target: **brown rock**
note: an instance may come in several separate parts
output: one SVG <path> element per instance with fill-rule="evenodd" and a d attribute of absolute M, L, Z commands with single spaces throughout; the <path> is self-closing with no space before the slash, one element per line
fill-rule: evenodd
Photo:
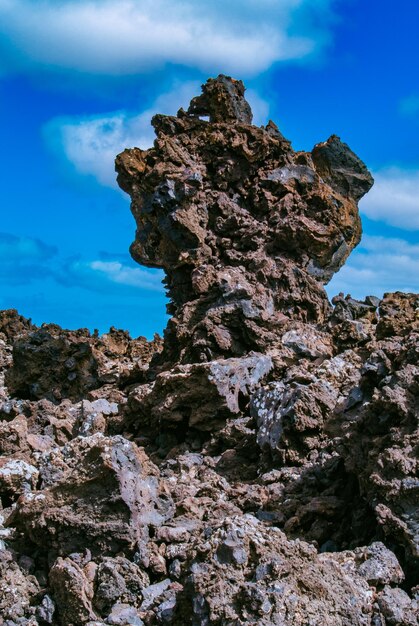
<path fill-rule="evenodd" d="M 10 309 L 6 310 L 0 311 L 0 333 L 4 334 L 8 342 L 12 342 L 21 335 L 25 335 L 36 327 L 30 322 L 32 321 L 25 318 L 18 313 L 16 309 Z"/>
<path fill-rule="evenodd" d="M 59 557 L 51 568 L 49 577 L 50 581 L 50 585 L 56 599 L 58 612 L 61 619 L 61 623 L 73 626 L 81 626 L 92 620 L 97 618 L 92 608 L 93 586 L 87 579 L 79 565 L 69 558 L 64 559 Z"/>
<path fill-rule="evenodd" d="M 11 552 L 0 549 L 0 623 L 5 620 L 3 623 L 23 623 L 18 621 L 31 616 L 31 604 L 35 599 L 40 590 L 38 582 L 34 576 L 25 574 L 15 561 Z"/>
<path fill-rule="evenodd" d="M 357 300 L 341 293 L 329 303 L 323 286 L 343 263 L 362 235 L 357 203 L 373 182 L 366 167 L 335 134 L 309 152 L 295 152 L 272 121 L 260 129 L 254 126 L 243 83 L 222 75 L 205 83 L 201 94 L 175 117 L 156 115 L 152 120 L 158 136 L 152 150 L 128 149 L 117 157 L 118 182 L 130 195 L 138 233 L 130 251 L 142 264 L 165 269 L 172 316 L 163 340 L 132 339 L 127 332 L 113 328 L 101 337 L 85 330 L 67 331 L 49 323 L 38 329 L 12 310 L 0 315 L 0 480 L 2 501 L 0 542 L 11 550 L 0 552 L 0 606 L 12 626 L 130 624 L 304 626 L 376 626 L 417 624 L 417 589 L 407 590 L 418 579 L 418 453 L 419 342 L 416 294 L 397 293 Z"/>
<path fill-rule="evenodd" d="M 20 454 L 26 452 L 28 449 L 27 435 L 28 436 L 27 420 L 23 415 L 19 415 L 9 422 L 10 421 L 0 421 L 0 454 L 11 456 L 16 453 Z"/>
<path fill-rule="evenodd" d="M 107 438 L 100 434 L 84 438 L 77 438 L 62 448 L 53 450 L 44 455 L 40 469 L 41 489 L 22 496 L 18 501 L 16 510 L 8 523 L 27 533 L 33 542 L 41 546 L 47 545 L 51 551 L 63 555 L 81 551 L 88 547 L 95 553 L 114 554 L 123 549 L 133 550 L 137 543 L 147 540 L 149 527 L 161 524 L 170 514 L 170 499 L 163 494 L 159 482 L 157 469 L 149 460 L 146 454 L 132 443 L 119 436 Z"/>
<path fill-rule="evenodd" d="M 223 75 L 204 84 L 202 95 L 194 99 L 187 113 L 180 111 L 178 117 L 154 116 L 153 122 L 157 135 L 156 146 L 148 151 L 126 150 L 115 159 L 119 185 L 132 197 L 132 211 L 137 223 L 137 237 L 131 248 L 133 258 L 145 265 L 164 268 L 173 317 L 166 332 L 163 360 L 186 363 L 212 360 L 216 358 L 242 355 L 252 350 L 262 351 L 277 343 L 278 330 L 286 319 L 321 322 L 330 310 L 323 286 L 341 266 L 354 246 L 359 242 L 361 231 L 356 203 L 372 185 L 372 178 L 363 163 L 335 136 L 315 147 L 312 153 L 295 152 L 273 124 L 261 129 L 251 125 L 251 111 L 245 99 L 243 84 Z M 199 115 L 209 115 L 209 122 L 199 119 Z"/>
<path fill-rule="evenodd" d="M 128 383 L 143 378 L 152 355 L 161 350 L 161 340 L 157 334 L 151 343 L 142 337 L 132 340 L 128 332 L 111 328 L 109 332 L 100 337 L 90 335 L 87 329 L 72 331 L 65 330 L 54 324 L 46 324 L 38 329 L 22 318 L 18 325 L 14 324 L 8 326 L 9 339 L 13 346 L 13 365 L 6 373 L 6 383 L 12 395 L 33 400 L 45 398 L 58 405 L 65 397 L 76 402 L 87 396 L 88 393 L 108 383 Z"/>
<path fill-rule="evenodd" d="M 395 335 L 405 335 L 413 329 L 419 332 L 419 298 L 418 294 L 410 294 L 399 292 L 394 293 L 389 293 L 385 294 L 383 299 L 380 303 L 379 309 L 380 319 L 377 326 L 377 336 L 381 339 L 388 336 Z"/>
<path fill-rule="evenodd" d="M 99 386 L 97 370 L 98 366 L 88 339 L 88 332 L 79 331 L 72 333 L 63 331 L 58 327 L 51 325 L 34 332 L 15 341 L 13 347 L 13 367 L 6 373 L 6 383 L 12 394 L 20 397 L 33 399 L 46 398 L 57 403 L 63 398 L 80 399 L 91 389 Z"/>
<path fill-rule="evenodd" d="M 207 431 L 224 422 L 226 417 L 239 413 L 244 402 L 248 401 L 250 395 L 272 369 L 272 360 L 267 356 L 252 354 L 245 358 L 239 359 L 233 358 L 192 365 L 181 365 L 157 376 L 154 383 L 139 387 L 130 394 L 128 416 L 131 423 L 138 421 L 140 427 L 152 423 L 160 426 L 163 422 L 180 424 Z"/>
<path fill-rule="evenodd" d="M 349 576 L 332 555 L 318 555 L 313 547 L 303 542 L 289 542 L 278 528 L 266 529 L 253 517 L 248 515 L 237 518 L 229 518 L 215 527 L 208 541 L 196 546 L 197 556 L 189 563 L 188 576 L 184 594 L 180 593 L 177 598 L 177 618 L 193 616 L 196 624 L 236 623 L 245 622 L 273 626 L 277 624 L 293 625 L 316 623 L 333 626 L 365 626 L 370 623 L 373 597 L 366 582 L 355 573 Z"/>

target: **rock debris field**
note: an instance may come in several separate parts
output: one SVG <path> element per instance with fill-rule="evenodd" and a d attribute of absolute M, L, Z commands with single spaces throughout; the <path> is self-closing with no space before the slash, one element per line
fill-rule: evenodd
<path fill-rule="evenodd" d="M 139 264 L 164 270 L 171 317 L 163 337 L 148 341 L 113 328 L 103 336 L 47 324 L 37 327 L 13 310 L 0 313 L 0 625 L 7 626 L 189 625 L 194 626 L 416 626 L 419 622 L 419 480 L 418 475 L 419 295 L 397 292 L 358 301 L 340 293 L 329 303 L 324 287 L 362 238 L 358 202 L 374 182 L 363 162 L 335 134 L 309 152 L 295 152 L 273 122 L 264 127 L 254 127 L 243 83 L 222 75 L 205 83 L 201 94 L 175 116 L 157 115 L 151 120 L 157 134 L 153 149 L 129 148 L 115 158 L 118 183 L 130 196 L 137 229 L 130 253 Z"/>

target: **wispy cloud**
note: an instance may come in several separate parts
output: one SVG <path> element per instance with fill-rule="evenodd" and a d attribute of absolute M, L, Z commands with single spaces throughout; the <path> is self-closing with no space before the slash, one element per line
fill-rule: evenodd
<path fill-rule="evenodd" d="M 163 274 L 160 270 L 138 267 L 126 255 L 115 253 L 114 257 L 110 254 L 99 253 L 99 258 L 93 260 L 67 259 L 59 257 L 57 249 L 35 238 L 27 237 L 21 237 L 6 233 L 0 233 L 0 284 L 7 286 L 27 285 L 48 279 L 65 287 L 79 287 L 94 292 L 108 292 L 112 288 L 117 294 L 119 289 L 134 293 L 140 290 L 164 293 L 164 289 L 161 282 Z"/>
<path fill-rule="evenodd" d="M 132 266 L 121 262 L 119 260 L 111 261 L 96 260 L 90 261 L 85 261 L 75 260 L 63 266 L 57 276 L 57 280 L 60 284 L 71 287 L 73 286 L 82 287 L 92 291 L 108 291 L 110 287 L 117 293 L 118 288 L 127 288 L 132 291 L 138 290 L 164 293 L 162 282 L 163 273 L 158 270 Z"/>
<path fill-rule="evenodd" d="M 175 114 L 180 107 L 188 104 L 192 97 L 200 92 L 200 82 L 192 81 L 174 85 L 173 90 L 158 97 L 152 106 L 140 114 L 132 114 L 125 111 L 114 111 L 105 115 L 87 116 L 61 117 L 51 120 L 44 128 L 44 135 L 49 146 L 54 150 L 55 154 L 72 164 L 78 173 L 94 176 L 104 186 L 116 187 L 116 176 L 114 168 L 114 161 L 117 154 L 126 148 L 135 146 L 145 149 L 151 147 L 155 138 L 154 131 L 151 125 L 151 118 L 157 112 L 165 114 Z"/>
<path fill-rule="evenodd" d="M 404 240 L 400 239 L 377 236 L 364 236 L 359 247 L 351 256 L 346 264 L 327 286 L 328 295 L 332 296 L 341 291 L 348 293 L 357 298 L 363 298 L 367 295 L 376 295 L 380 297 L 387 291 L 419 292 L 419 244 L 412 244 Z"/>
<path fill-rule="evenodd" d="M 419 170 L 406 170 L 393 167 L 384 169 L 374 173 L 375 184 L 371 190 L 360 203 L 360 209 L 363 214 L 372 219 L 382 221 L 389 225 L 408 230 L 419 230 Z"/>
<path fill-rule="evenodd" d="M 50 259 L 57 254 L 57 248 L 47 244 L 36 238 L 25 236 L 18 236 L 4 232 L 0 234 L 0 262 L 16 260 L 21 261 L 33 260 L 37 261 Z"/>
<path fill-rule="evenodd" d="M 0 284 L 12 286 L 26 285 L 35 280 L 44 279 L 48 277 L 52 274 L 51 265 L 51 260 L 57 255 L 57 249 L 53 246 L 48 245 L 38 239 L 24 236 L 17 236 L 7 233 L 0 233 Z"/>
<path fill-rule="evenodd" d="M 206 72 L 222 71 L 236 73 L 245 76 L 254 75 L 268 68 L 275 62 L 304 58 L 318 51 L 327 42 L 331 0 L 258 0 L 214 0 L 207 2 L 192 0 L 79 0 L 0 0 L 0 45 L 2 49 L 3 71 L 7 65 L 18 70 L 56 69 L 107 75 L 131 75 L 155 70 L 169 64 L 196 68 Z"/>

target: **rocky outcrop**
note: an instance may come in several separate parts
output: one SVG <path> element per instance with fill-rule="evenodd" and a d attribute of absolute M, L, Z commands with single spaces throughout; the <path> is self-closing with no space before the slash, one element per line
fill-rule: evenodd
<path fill-rule="evenodd" d="M 130 442 L 119 436 L 105 438 L 101 432 L 87 437 L 78 437 L 63 447 L 45 453 L 40 460 L 40 490 L 30 490 L 19 497 L 10 524 L 24 532 L 29 539 L 39 546 L 48 545 L 50 552 L 64 555 L 89 549 L 96 554 L 115 554 L 123 550 L 133 551 L 136 546 L 147 541 L 149 526 L 160 526 L 171 513 L 170 497 L 164 493 L 164 488 L 159 484 L 158 471 L 149 460 L 147 455 Z"/>
<path fill-rule="evenodd" d="M 39 328 L 30 326 L 30 332 L 18 332 L 14 335 L 12 367 L 7 371 L 5 382 L 13 395 L 34 400 L 44 398 L 58 404 L 65 398 L 77 401 L 86 397 L 89 392 L 109 383 L 120 385 L 128 384 L 131 380 L 140 380 L 144 375 L 151 357 L 160 350 L 161 339 L 157 336 L 149 343 L 143 336 L 133 340 L 127 332 L 111 328 L 108 334 L 98 337 L 97 334 L 91 336 L 88 330 L 67 331 L 54 324 L 46 324 Z M 11 321 L 7 320 L 10 312 L 5 311 L 3 315 L 6 334 L 16 327 L 17 314 L 11 316 Z"/>
<path fill-rule="evenodd" d="M 157 375 L 154 382 L 136 387 L 129 396 L 126 418 L 132 429 L 137 429 L 137 425 L 145 433 L 147 425 L 152 430 L 165 428 L 169 431 L 180 426 L 184 429 L 194 428 L 201 431 L 211 431 L 224 424 L 227 418 L 241 413 L 243 402 L 249 401 L 250 396 L 273 367 L 272 359 L 268 356 L 253 353 L 247 357 L 224 359 L 207 363 L 181 365 Z"/>
<path fill-rule="evenodd" d="M 243 83 L 224 76 L 209 80 L 185 112 L 152 118 L 157 138 L 152 150 L 127 149 L 116 160 L 119 184 L 130 194 L 137 230 L 131 254 L 144 265 L 164 268 L 172 316 L 162 340 L 133 339 L 114 328 L 101 337 L 85 330 L 67 331 L 50 324 L 38 328 L 11 310 L 0 315 L 0 625 L 44 626 L 153 625 L 414 626 L 418 624 L 419 524 L 417 501 L 419 296 L 400 292 L 358 301 L 341 293 L 329 302 L 323 287 L 361 238 L 357 203 L 373 182 L 364 164 L 336 135 L 307 152 L 295 152 L 273 123 L 255 128 Z"/>
<path fill-rule="evenodd" d="M 360 238 L 362 231 L 356 202 L 371 188 L 373 180 L 365 166 L 336 135 L 316 146 L 311 153 L 295 152 L 273 123 L 264 128 L 252 127 L 250 109 L 244 98 L 244 88 L 241 82 L 221 77 L 204 85 L 202 96 L 193 100 L 187 114 L 182 109 L 176 117 L 156 115 L 152 120 L 157 136 L 154 147 L 146 152 L 136 148 L 124 151 L 116 159 L 119 185 L 132 197 L 132 211 L 137 223 L 137 235 L 130 252 L 140 264 L 164 269 L 172 316 L 166 331 L 164 357 L 171 364 L 207 361 L 222 357 L 241 356 L 252 350 L 262 352 L 274 346 L 288 321 L 322 322 L 331 309 L 323 286 L 340 267 Z M 202 115 L 209 116 L 209 122 L 201 119 Z"/>

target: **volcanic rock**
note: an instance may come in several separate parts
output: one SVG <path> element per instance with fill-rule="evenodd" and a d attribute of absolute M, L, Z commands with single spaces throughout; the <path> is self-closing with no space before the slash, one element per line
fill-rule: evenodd
<path fill-rule="evenodd" d="M 203 625 L 207 623 L 292 624 L 344 624 L 359 625 L 369 624 L 372 610 L 372 595 L 367 583 L 355 574 L 348 576 L 331 555 L 318 555 L 313 547 L 303 542 L 289 542 L 277 528 L 266 529 L 253 516 L 245 515 L 238 518 L 227 518 L 219 527 L 214 529 L 209 539 L 197 547 L 197 557 L 190 562 L 185 597 L 178 597 L 179 617 L 182 611 L 194 614 L 196 624 Z M 185 603 L 189 603 L 193 606 L 186 610 Z M 341 606 L 346 606 L 344 617 Z"/>
<path fill-rule="evenodd" d="M 50 585 L 56 599 L 60 617 L 63 623 L 70 624 L 83 624 L 96 617 L 93 611 L 91 602 L 93 597 L 93 586 L 77 563 L 76 563 L 69 558 L 63 559 L 59 557 L 50 570 Z"/>
<path fill-rule="evenodd" d="M 271 357 L 253 353 L 244 359 L 233 358 L 189 365 L 181 365 L 158 375 L 153 383 L 135 388 L 129 396 L 129 407 L 132 421 L 139 422 L 139 427 L 144 428 L 148 423 L 160 427 L 162 423 L 179 423 L 205 431 L 212 430 L 216 425 L 224 422 L 226 417 L 240 413 L 241 406 L 271 370 L 273 365 Z"/>
<path fill-rule="evenodd" d="M 65 397 L 77 402 L 86 397 L 90 391 L 97 389 L 107 383 L 124 383 L 135 377 L 133 369 L 141 379 L 151 357 L 160 349 L 160 339 L 157 335 L 152 343 L 141 337 L 133 341 L 128 333 L 111 328 L 109 333 L 99 338 L 91 335 L 87 329 L 76 331 L 66 331 L 53 323 L 39 328 L 30 327 L 30 332 L 20 332 L 13 342 L 13 366 L 6 372 L 6 383 L 11 393 L 21 398 L 38 399 L 45 398 L 55 403 L 60 403 Z M 13 317 L 13 329 L 16 322 Z"/>
<path fill-rule="evenodd" d="M 99 433 L 88 437 L 78 437 L 62 448 L 56 448 L 42 456 L 40 464 L 41 489 L 20 496 L 10 524 L 24 531 L 36 545 L 48 545 L 50 551 L 63 555 L 90 549 L 95 553 L 116 554 L 123 549 L 133 551 L 136 545 L 147 540 L 149 527 L 161 525 L 170 515 L 170 498 L 164 494 L 158 478 L 158 471 L 149 460 L 146 454 L 132 443 L 119 436 L 108 438 Z"/>
<path fill-rule="evenodd" d="M 146 266 L 164 268 L 172 316 L 166 331 L 163 358 L 171 362 L 187 363 L 213 360 L 222 357 L 241 356 L 251 351 L 263 352 L 279 343 L 283 326 L 289 319 L 321 323 L 331 310 L 323 286 L 341 266 L 361 237 L 361 226 L 356 202 L 371 188 L 373 180 L 365 166 L 336 135 L 315 147 L 311 153 L 295 152 L 273 124 L 260 128 L 253 126 L 242 83 L 222 76 L 204 86 L 202 96 L 193 100 L 187 114 L 181 110 L 176 117 L 156 115 L 152 120 L 157 136 L 154 147 L 145 152 L 136 148 L 122 152 L 116 159 L 119 185 L 133 198 L 131 208 L 137 223 L 137 236 L 130 249 L 134 259 Z M 209 115 L 209 122 L 201 119 L 199 115 Z"/>
<path fill-rule="evenodd" d="M 14 560 L 12 553 L 6 550 L 0 550 L 0 624 L 31 624 L 26 618 L 30 618 L 34 613 L 32 605 L 40 590 L 38 582 L 34 576 L 25 574 Z"/>
<path fill-rule="evenodd" d="M 128 148 L 116 158 L 119 185 L 130 194 L 137 230 L 131 253 L 140 264 L 165 270 L 171 317 L 162 340 L 131 339 L 127 332 L 113 328 L 106 334 L 64 330 L 53 324 L 36 327 L 13 310 L 0 313 L 0 625 L 43 626 L 155 625 L 192 626 L 412 626 L 418 623 L 419 542 L 418 493 L 419 295 L 399 292 L 358 300 L 342 293 L 329 302 L 324 287 L 360 240 L 361 227 L 357 204 L 374 182 L 362 161 L 335 134 L 309 152 L 295 151 L 272 121 L 260 128 L 254 126 L 243 83 L 223 75 L 206 82 L 201 94 L 175 116 L 156 115 L 152 120 L 157 137 L 152 149 Z"/>

